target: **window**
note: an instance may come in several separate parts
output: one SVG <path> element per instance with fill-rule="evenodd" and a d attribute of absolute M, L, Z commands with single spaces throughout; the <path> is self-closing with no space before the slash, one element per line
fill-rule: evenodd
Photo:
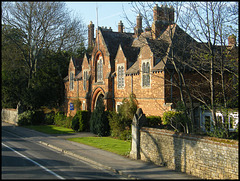
<path fill-rule="evenodd" d="M 101 56 L 100 58 L 97 62 L 97 81 L 102 81 L 103 79 L 103 61 Z"/>
<path fill-rule="evenodd" d="M 145 61 L 142 65 L 142 86 L 145 87 L 149 87 L 150 85 L 150 66 L 149 62 L 146 62 L 145 64 Z"/>
<path fill-rule="evenodd" d="M 82 106 L 82 110 L 86 110 L 86 106 L 85 103 L 86 105 L 85 101 L 83 101 Z"/>
<path fill-rule="evenodd" d="M 83 82 L 83 86 L 84 90 L 86 90 L 87 82 L 87 75 L 88 77 L 87 72 L 88 71 L 84 71 Z"/>
<path fill-rule="evenodd" d="M 72 72 L 70 72 L 70 90 L 74 90 L 74 79 L 73 76 L 74 78 L 74 73 Z"/>
<path fill-rule="evenodd" d="M 118 88 L 123 88 L 124 86 L 124 67 L 125 66 L 122 65 L 118 66 L 118 75 L 117 73 L 118 79 Z"/>
<path fill-rule="evenodd" d="M 122 102 L 117 102 L 116 105 L 116 112 L 119 112 L 120 107 L 122 104 Z"/>

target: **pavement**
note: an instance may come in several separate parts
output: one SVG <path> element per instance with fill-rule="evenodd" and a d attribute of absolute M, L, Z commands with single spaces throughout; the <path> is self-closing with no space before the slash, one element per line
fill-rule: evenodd
<path fill-rule="evenodd" d="M 8 123 L 2 122 L 2 126 L 5 130 L 9 130 L 15 131 L 20 136 L 31 141 L 35 141 L 41 144 L 49 147 L 62 153 L 76 158 L 84 161 L 92 165 L 93 167 L 101 169 L 105 169 L 120 175 L 128 179 L 164 179 L 200 179 L 196 177 L 189 175 L 185 173 L 175 171 L 163 166 L 158 166 L 152 163 L 139 160 L 135 160 L 113 153 L 103 150 L 82 144 L 66 140 L 67 138 L 72 137 L 76 137 L 97 136 L 88 132 L 78 133 L 66 135 L 49 135 L 25 128 L 12 125 Z"/>

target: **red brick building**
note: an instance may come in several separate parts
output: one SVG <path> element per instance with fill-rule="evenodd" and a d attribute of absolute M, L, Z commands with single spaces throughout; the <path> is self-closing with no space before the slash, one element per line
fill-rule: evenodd
<path fill-rule="evenodd" d="M 180 100 L 179 91 L 172 83 L 173 77 L 176 73 L 173 66 L 170 62 L 170 57 L 189 59 L 188 52 L 192 50 L 189 45 L 196 42 L 174 22 L 174 9 L 171 7 L 159 7 L 156 5 L 153 10 L 153 23 L 151 28 L 146 28 L 143 32 L 142 27 L 142 18 L 139 14 L 136 19 L 136 26 L 133 33 L 127 33 L 123 32 L 123 24 L 121 20 L 118 25 L 118 32 L 113 32 L 112 29 L 102 28 L 99 27 L 94 39 L 94 25 L 91 21 L 88 27 L 88 40 L 89 46 L 93 47 L 91 55 L 85 55 L 82 60 L 71 58 L 69 65 L 69 74 L 65 79 L 66 101 L 67 115 L 74 115 L 76 111 L 76 100 L 81 100 L 81 110 L 93 110 L 99 99 L 103 99 L 107 110 L 111 110 L 115 109 L 117 110 L 123 99 L 127 97 L 132 93 L 137 97 L 138 105 L 146 115 L 161 115 L 166 111 L 171 110 L 174 102 Z M 186 74 L 191 79 L 193 73 L 189 70 Z M 184 51 L 178 47 L 185 47 Z"/>

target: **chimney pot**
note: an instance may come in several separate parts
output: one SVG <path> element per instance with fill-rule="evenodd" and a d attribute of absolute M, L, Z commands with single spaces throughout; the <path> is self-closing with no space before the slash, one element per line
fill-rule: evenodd
<path fill-rule="evenodd" d="M 94 25 L 92 21 L 90 21 L 90 24 L 88 26 L 88 47 L 93 47 L 94 35 Z"/>
<path fill-rule="evenodd" d="M 121 20 L 120 21 L 118 24 L 118 32 L 123 33 L 123 24 Z"/>

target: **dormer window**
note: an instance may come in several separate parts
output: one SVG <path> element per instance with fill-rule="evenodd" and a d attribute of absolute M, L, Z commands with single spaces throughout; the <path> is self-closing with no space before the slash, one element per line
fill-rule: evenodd
<path fill-rule="evenodd" d="M 97 79 L 98 83 L 99 81 L 103 81 L 103 60 L 101 56 L 97 61 Z"/>
<path fill-rule="evenodd" d="M 74 90 L 74 73 L 72 72 L 70 72 L 70 81 L 69 79 L 70 83 L 69 85 L 70 87 L 70 91 Z"/>

